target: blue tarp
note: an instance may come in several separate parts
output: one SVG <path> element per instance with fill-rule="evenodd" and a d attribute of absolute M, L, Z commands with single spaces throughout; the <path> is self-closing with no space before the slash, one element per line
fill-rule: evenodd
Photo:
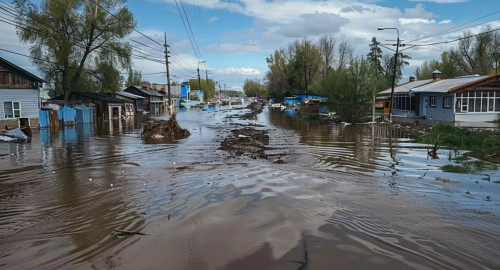
<path fill-rule="evenodd" d="M 40 112 L 39 110 L 39 122 L 40 128 L 46 128 L 50 126 L 50 124 L 49 111 L 45 110 L 41 110 Z"/>
<path fill-rule="evenodd" d="M 76 124 L 76 109 L 68 106 L 64 106 L 62 109 L 63 119 L 64 124 L 67 125 L 71 125 Z"/>

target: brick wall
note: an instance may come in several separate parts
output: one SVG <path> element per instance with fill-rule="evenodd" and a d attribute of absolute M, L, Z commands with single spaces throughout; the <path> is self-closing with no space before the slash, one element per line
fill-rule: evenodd
<path fill-rule="evenodd" d="M 8 129 L 19 128 L 19 124 L 18 119 L 8 119 L 4 120 L 0 120 L 0 129 L 5 129 L 5 127 L 8 127 Z"/>
<path fill-rule="evenodd" d="M 17 119 L 3 119 L 5 120 L 0 120 L 0 129 L 4 130 L 6 126 L 9 129 L 19 128 L 19 120 Z M 39 124 L 39 119 L 37 118 L 30 118 L 30 127 L 33 128 L 38 128 Z"/>

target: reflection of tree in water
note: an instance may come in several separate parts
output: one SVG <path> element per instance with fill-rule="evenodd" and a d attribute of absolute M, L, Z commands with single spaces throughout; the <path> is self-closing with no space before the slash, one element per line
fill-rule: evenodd
<path fill-rule="evenodd" d="M 399 129 L 392 129 L 384 125 L 370 125 L 366 124 L 350 125 L 335 124 L 330 121 L 320 120 L 305 120 L 298 117 L 289 117 L 279 110 L 269 110 L 269 115 L 270 123 L 280 128 L 295 131 L 300 137 L 300 142 L 307 145 L 323 147 L 319 154 L 321 162 L 326 162 L 335 166 L 355 168 L 365 171 L 372 171 L 377 169 L 377 160 L 395 159 L 397 150 L 393 148 L 392 140 L 395 138 L 407 138 L 409 134 Z"/>
<path fill-rule="evenodd" d="M 58 256 L 58 253 L 72 254 L 76 256 L 59 257 L 63 261 L 76 259 L 84 261 L 97 256 L 120 242 L 110 236 L 113 229 L 123 229 L 133 222 L 135 228 L 141 227 L 144 223 L 139 214 L 130 207 L 131 201 L 120 189 L 127 186 L 116 188 L 119 177 L 126 177 L 121 172 L 119 164 L 124 161 L 120 153 L 121 139 L 117 138 L 102 140 L 96 140 L 92 138 L 83 138 L 74 139 L 67 128 L 45 151 L 46 164 L 50 169 L 48 179 L 52 183 L 40 191 L 40 195 L 36 202 L 40 212 L 36 214 L 40 218 L 39 227 L 44 229 L 38 232 L 50 240 L 47 245 L 53 246 L 50 239 L 62 238 L 70 236 L 71 240 L 62 248 L 52 250 L 50 256 Z M 115 188 L 110 187 L 113 183 Z"/>

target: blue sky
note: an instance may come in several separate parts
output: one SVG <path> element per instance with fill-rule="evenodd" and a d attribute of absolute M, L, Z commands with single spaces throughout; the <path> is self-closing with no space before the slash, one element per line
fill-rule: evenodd
<path fill-rule="evenodd" d="M 207 61 L 200 65 L 203 78 L 207 69 L 209 77 L 222 82 L 229 89 L 242 89 L 243 81 L 247 78 L 263 79 L 267 70 L 266 58 L 276 50 L 298 39 L 316 40 L 322 35 L 332 35 L 339 41 L 348 41 L 354 46 L 356 55 L 366 55 L 371 37 L 376 36 L 379 41 L 395 39 L 396 31 L 377 31 L 377 27 L 398 27 L 402 40 L 416 44 L 430 43 L 454 39 L 466 29 L 476 33 L 488 24 L 494 29 L 500 27 L 500 6 L 496 0 L 360 0 L 356 1 L 344 0 L 291 0 L 182 0 L 190 24 L 201 55 L 196 55 L 190 43 L 174 0 L 129 0 L 126 5 L 134 14 L 139 30 L 158 42 L 163 43 L 163 33 L 167 32 L 167 38 L 174 56 L 171 60 L 173 80 L 182 81 L 196 77 L 196 71 L 199 61 Z M 410 49 L 405 52 L 413 58 L 403 72 L 406 77 L 413 75 L 415 68 L 427 60 L 438 59 L 441 52 L 457 45 L 457 43 L 452 43 Z M 13 27 L 0 22 L 0 30 L 5 35 L 0 41 L 0 47 L 28 54 L 28 44 L 19 44 Z M 134 59 L 134 67 L 145 74 L 165 71 L 164 65 L 148 61 Z M 156 58 L 162 59 L 162 48 L 136 33 L 126 39 L 138 41 L 155 49 L 145 48 L 143 52 L 150 54 Z M 0 55 L 38 74 L 28 59 L 6 53 L 0 51 Z M 143 79 L 164 84 L 167 80 L 161 75 L 145 75 Z M 466 23 L 495 12 L 499 12 L 469 24 Z M 422 38 L 442 31 L 446 32 L 426 39 Z M 455 27 L 457 31 L 444 31 Z M 144 46 L 132 43 L 139 48 Z M 383 51 L 388 54 L 393 52 L 387 50 Z"/>

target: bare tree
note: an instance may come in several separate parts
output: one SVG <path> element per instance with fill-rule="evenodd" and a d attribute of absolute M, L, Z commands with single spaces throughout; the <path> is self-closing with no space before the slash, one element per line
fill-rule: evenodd
<path fill-rule="evenodd" d="M 338 64 L 337 69 L 341 69 L 348 65 L 349 61 L 350 62 L 353 57 L 354 48 L 353 47 L 348 41 L 342 41 L 339 46 L 338 49 Z"/>
<path fill-rule="evenodd" d="M 325 35 L 320 38 L 319 43 L 319 48 L 321 56 L 323 60 L 324 64 L 322 72 L 322 76 L 325 77 L 326 73 L 327 70 L 331 69 L 333 64 L 334 58 L 334 53 L 336 41 L 335 42 L 334 36 L 330 35 L 331 36 Z"/>

